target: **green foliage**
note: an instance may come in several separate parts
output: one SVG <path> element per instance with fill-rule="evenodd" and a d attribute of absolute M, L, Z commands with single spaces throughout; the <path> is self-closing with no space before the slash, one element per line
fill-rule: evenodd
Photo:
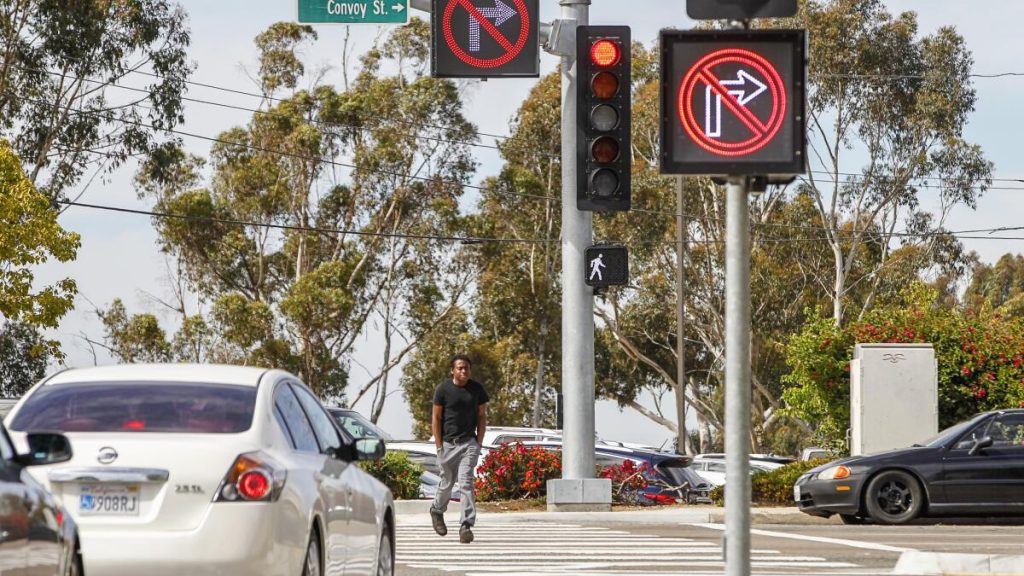
<path fill-rule="evenodd" d="M 802 332 L 793 336 L 787 349 L 787 357 L 793 372 L 784 379 L 789 386 L 784 394 L 788 413 L 814 425 L 816 438 L 822 445 L 838 453 L 846 452 L 845 433 L 849 420 L 849 363 L 856 343 L 930 343 L 934 346 L 938 368 L 939 424 L 941 429 L 985 410 L 1024 406 L 1024 319 L 986 306 L 974 313 L 934 305 L 938 293 L 919 284 L 905 291 L 905 303 L 876 309 L 862 319 L 841 329 L 836 328 L 832 320 L 819 318 L 809 321 Z"/>
<path fill-rule="evenodd" d="M 50 286 L 36 286 L 33 268 L 52 259 L 62 262 L 73 261 L 80 245 L 80 235 L 63 230 L 57 221 L 57 212 L 53 210 L 46 196 L 38 192 L 23 172 L 17 156 L 6 141 L 0 140 L 0 317 L 42 327 L 56 327 L 59 321 L 72 307 L 77 288 L 72 279 L 59 280 Z M 59 353 L 55 342 L 45 342 L 50 353 Z"/>
<path fill-rule="evenodd" d="M 182 93 L 193 65 L 188 60 L 189 33 L 184 10 L 172 0 L 6 0 L 0 13 L 0 137 L 9 137 L 22 160 L 32 182 L 52 200 L 57 200 L 89 171 L 112 171 L 135 154 L 146 153 L 156 148 L 155 135 L 183 121 Z M 109 98 L 107 85 L 126 78 L 144 88 L 145 95 L 123 104 L 119 89 Z M 154 73 L 153 78 L 132 75 L 138 69 Z"/>
<path fill-rule="evenodd" d="M 478 468 L 475 482 L 477 494 L 481 501 L 528 499 L 545 496 L 547 480 L 561 478 L 561 452 L 551 451 L 538 447 L 525 447 L 522 442 L 518 442 L 504 444 L 488 453 Z"/>
<path fill-rule="evenodd" d="M 811 460 L 794 462 L 773 470 L 757 472 L 751 476 L 751 506 L 788 506 L 793 505 L 793 486 L 801 474 L 828 461 L 824 460 Z M 711 497 L 716 505 L 723 506 L 725 502 L 725 485 L 716 487 L 712 490 Z"/>
<path fill-rule="evenodd" d="M 344 74 L 340 88 L 309 72 L 303 54 L 317 35 L 311 27 L 286 22 L 274 24 L 256 38 L 260 86 L 268 97 L 247 123 L 224 131 L 212 147 L 208 159 L 193 157 L 173 145 L 155 149 L 135 177 L 141 195 L 156 201 L 156 210 L 183 217 L 155 219 L 161 249 L 179 266 L 182 287 L 200 295 L 200 313 L 182 316 L 182 329 L 169 340 L 154 337 L 115 349 L 148 348 L 151 355 L 193 360 L 277 367 L 295 372 L 323 398 L 344 403 L 350 359 L 369 323 L 376 323 L 386 344 L 379 348 L 381 370 L 351 401 L 373 393 L 372 420 L 378 417 L 388 394 L 388 373 L 450 314 L 469 282 L 469 271 L 456 263 L 460 249 L 429 238 L 462 235 L 465 227 L 458 203 L 474 164 L 468 145 L 475 139 L 474 127 L 465 120 L 456 84 L 428 76 L 423 66 L 424 46 L 429 46 L 429 26 L 415 18 L 410 24 L 378 39 L 362 60 L 364 67 L 353 80 Z M 135 332 L 108 333 L 108 338 L 131 338 Z M 342 176 L 336 168 L 339 162 L 354 167 Z M 202 177 L 207 164 L 212 177 Z"/>
<path fill-rule="evenodd" d="M 359 466 L 365 471 L 386 485 L 391 491 L 394 499 L 415 499 L 419 498 L 420 477 L 423 471 L 422 466 L 409 460 L 408 455 L 404 452 L 395 452 L 387 451 L 381 460 L 360 461 Z"/>
<path fill-rule="evenodd" d="M 19 397 L 45 376 L 49 361 L 53 356 L 51 345 L 36 328 L 24 323 L 12 322 L 5 322 L 0 329 L 0 397 Z"/>

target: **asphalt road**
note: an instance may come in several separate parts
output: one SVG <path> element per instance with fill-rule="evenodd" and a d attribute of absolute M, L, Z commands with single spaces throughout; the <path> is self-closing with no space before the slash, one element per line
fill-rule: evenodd
<path fill-rule="evenodd" d="M 450 534 L 444 538 L 435 535 L 424 515 L 400 517 L 397 536 L 398 574 L 413 576 L 444 575 L 503 576 L 550 575 L 598 576 L 654 574 L 720 575 L 723 571 L 722 546 L 723 525 L 668 515 L 615 515 L 614 519 L 607 515 L 505 514 L 481 514 L 475 531 L 477 539 L 470 545 L 459 544 L 456 526 L 457 516 L 449 515 Z M 846 526 L 839 524 L 792 525 L 755 525 L 752 534 L 752 568 L 755 575 L 812 575 L 889 574 L 904 550 L 985 554 L 1024 554 L 1024 525 L 982 525 L 944 522 L 902 526 Z"/>

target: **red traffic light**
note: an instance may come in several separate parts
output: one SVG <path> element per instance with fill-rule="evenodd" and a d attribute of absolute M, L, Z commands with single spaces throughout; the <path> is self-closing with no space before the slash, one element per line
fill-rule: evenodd
<path fill-rule="evenodd" d="M 600 67 L 610 67 L 616 65 L 620 60 L 622 55 L 620 46 L 617 42 L 607 39 L 600 39 L 592 45 L 590 53 L 592 63 Z"/>

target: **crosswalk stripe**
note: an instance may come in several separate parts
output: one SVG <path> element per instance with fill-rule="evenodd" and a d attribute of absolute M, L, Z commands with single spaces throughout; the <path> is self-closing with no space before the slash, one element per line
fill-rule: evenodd
<path fill-rule="evenodd" d="M 495 524 L 474 527 L 475 541 L 469 546 L 459 543 L 456 528 L 452 528 L 448 537 L 438 537 L 430 524 L 418 523 L 397 525 L 395 561 L 411 569 L 427 569 L 473 576 L 569 576 L 636 576 L 666 569 L 678 572 L 685 568 L 688 573 L 713 571 L 724 567 L 721 543 L 712 537 L 707 540 L 642 534 L 596 526 L 534 522 Z M 832 562 L 816 556 L 784 556 L 778 550 L 752 549 L 750 565 L 761 576 L 796 574 L 807 576 L 834 574 L 871 573 L 867 572 L 833 571 L 860 567 L 846 562 Z"/>

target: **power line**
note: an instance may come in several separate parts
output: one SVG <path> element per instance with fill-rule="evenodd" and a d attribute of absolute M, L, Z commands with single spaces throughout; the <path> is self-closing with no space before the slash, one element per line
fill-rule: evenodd
<path fill-rule="evenodd" d="M 191 97 L 183 95 L 179 97 L 184 101 L 255 114 L 287 119 L 288 115 L 268 110 L 264 110 Z M 56 76 L 67 77 L 97 85 L 97 88 L 105 86 L 145 94 L 154 95 L 152 90 L 114 83 L 114 81 L 103 81 L 95 79 L 65 74 L 56 71 L 46 70 L 38 70 Z M 441 143 L 456 144 L 489 149 L 500 150 L 499 146 L 470 141 L 458 140 L 453 140 L 421 135 L 420 138 Z M 374 127 L 338 122 L 319 120 L 306 120 L 312 124 L 328 127 L 341 127 L 364 131 L 372 131 Z M 415 123 L 411 121 L 391 118 L 390 120 L 416 127 L 443 129 L 442 127 L 424 123 Z M 480 136 L 487 135 L 474 130 L 474 135 Z M 152 109 L 135 103 L 135 105 L 148 110 Z M 554 155 L 542 154 L 547 157 L 558 158 Z M 283 99 L 274 99 L 283 103 Z"/>
<path fill-rule="evenodd" d="M 375 232 L 248 221 L 235 219 L 201 216 L 192 216 L 159 211 L 136 209 L 63 200 L 58 203 L 76 207 L 170 219 L 175 219 L 201 223 L 212 223 L 334 235 L 346 234 L 380 238 L 394 238 L 446 242 L 456 242 L 469 245 L 490 243 L 511 244 L 540 244 L 561 242 L 557 239 L 505 238 L 465 236 L 450 236 L 418 234 Z M 961 239 L 1021 241 L 1024 237 L 991 236 L 992 233 L 1024 230 L 1024 226 L 1018 226 L 969 231 L 967 232 L 990 232 L 987 236 L 974 236 L 957 233 L 924 233 L 907 236 L 926 237 L 937 235 L 947 235 Z M 759 242 L 774 243 L 819 242 L 827 239 L 820 236 L 785 238 L 764 236 L 759 238 Z M 609 240 L 609 242 L 631 245 L 675 245 L 675 241 L 669 240 L 647 241 Z M 720 245 L 725 241 L 705 240 L 691 240 L 688 244 L 699 245 Z"/>
<path fill-rule="evenodd" d="M 300 160 L 321 162 L 328 165 L 360 171 L 413 180 L 435 182 L 434 178 L 377 169 L 368 169 L 326 158 L 306 155 L 280 150 L 275 150 L 251 144 L 236 142 L 170 128 L 158 128 L 150 124 L 125 118 L 110 118 L 95 112 L 80 110 L 69 110 L 68 113 L 73 114 L 97 117 L 103 120 L 123 123 L 149 129 L 202 140 Z M 497 191 L 498 193 L 556 201 L 557 197 L 505 191 Z M 455 186 L 465 189 L 472 189 L 480 191 L 487 191 L 484 187 L 461 183 L 441 181 L 441 184 Z M 43 105 L 41 101 L 35 99 L 22 97 L 23 100 Z M 0 91 L 0 93 L 10 96 L 14 96 L 10 91 Z"/>
<path fill-rule="evenodd" d="M 380 238 L 396 238 L 401 239 L 469 243 L 519 243 L 530 244 L 556 242 L 558 240 L 543 240 L 508 238 L 489 238 L 458 236 L 450 236 L 398 233 L 369 232 L 365 231 L 291 225 L 202 216 L 193 216 L 159 211 L 135 209 L 62 200 L 57 201 L 63 205 L 162 218 L 183 220 L 192 222 L 222 224 L 299 232 L 304 232 L 335 235 L 350 235 Z"/>

